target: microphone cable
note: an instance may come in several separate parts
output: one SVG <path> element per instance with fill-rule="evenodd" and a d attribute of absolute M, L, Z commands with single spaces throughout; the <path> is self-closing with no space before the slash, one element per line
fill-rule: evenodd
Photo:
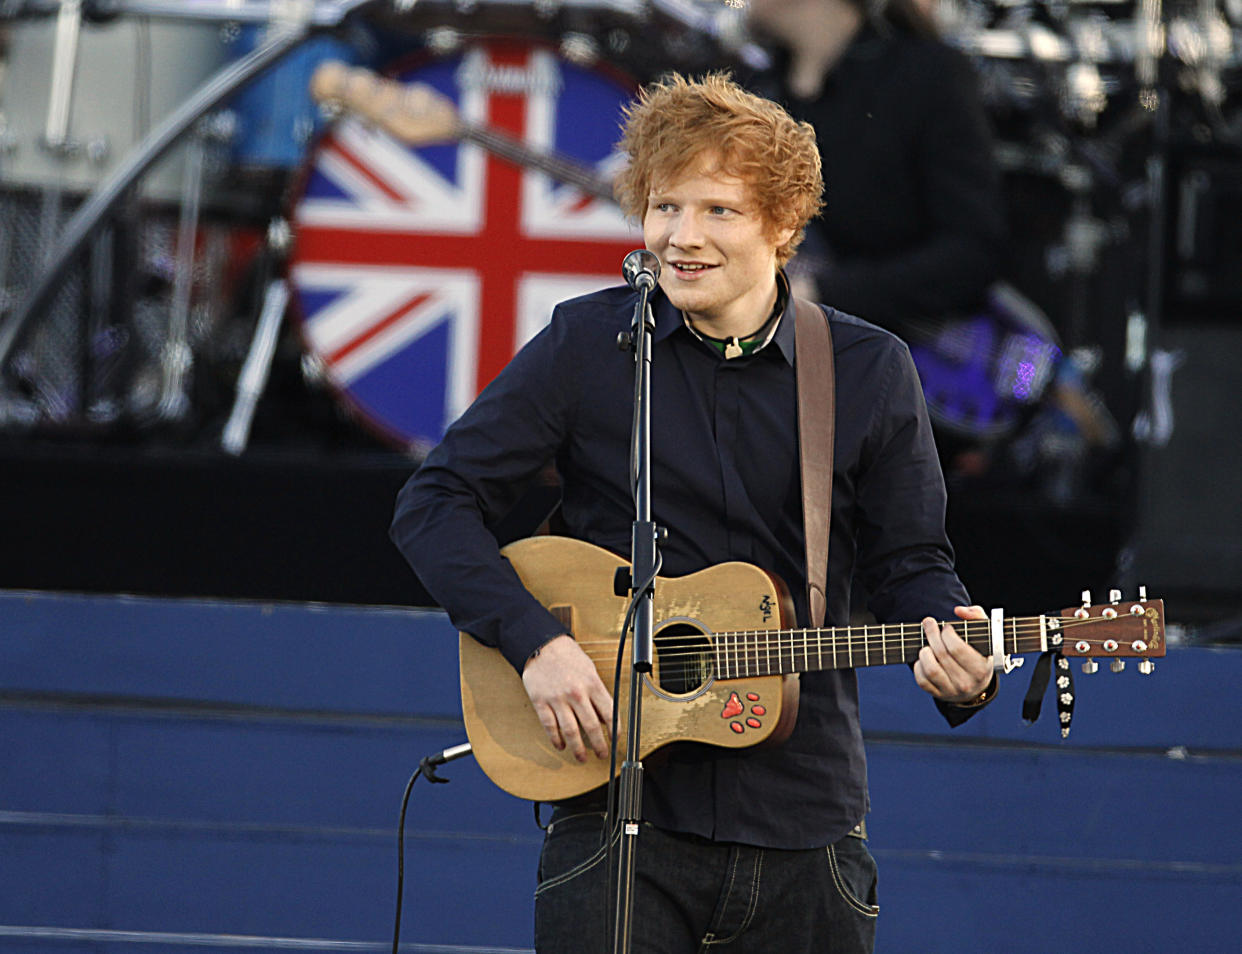
<path fill-rule="evenodd" d="M 472 746 L 467 742 L 445 749 L 440 752 L 422 759 L 406 786 L 401 803 L 398 826 L 397 853 L 396 910 L 393 938 L 392 954 L 398 954 L 402 915 L 404 884 L 404 835 L 406 814 L 413 787 L 420 776 L 425 776 L 429 783 L 447 784 L 450 780 L 436 774 L 435 767 L 472 753 Z"/>

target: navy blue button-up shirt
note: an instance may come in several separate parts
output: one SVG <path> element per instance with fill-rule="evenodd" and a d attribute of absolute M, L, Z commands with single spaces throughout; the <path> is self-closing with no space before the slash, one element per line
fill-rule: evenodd
<path fill-rule="evenodd" d="M 556 308 L 549 325 L 530 342 L 453 426 L 400 493 L 391 535 L 433 597 L 440 601 L 457 627 L 501 651 L 519 672 L 533 651 L 564 629 L 522 586 L 487 529 L 506 513 L 547 462 L 554 459 L 562 485 L 562 517 L 570 534 L 625 556 L 629 551 L 633 516 L 629 458 L 634 366 L 631 354 L 617 350 L 617 332 L 629 330 L 636 294 L 621 286 L 565 302 Z M 793 314 L 789 307 L 769 345 L 750 356 L 728 360 L 688 329 L 679 313 L 658 290 L 651 296 L 656 322 L 652 355 L 652 519 L 670 532 L 662 547 L 664 576 L 678 576 L 733 559 L 753 563 L 784 578 L 793 596 L 800 626 L 807 623 L 805 560 L 798 457 Z M 951 618 L 953 606 L 967 603 L 944 531 L 945 490 L 917 375 L 905 345 L 887 331 L 828 308 L 836 358 L 837 420 L 826 624 L 848 624 L 852 578 L 857 572 L 870 596 L 869 608 L 882 623 Z M 826 846 L 849 831 L 867 810 L 866 774 L 854 672 L 803 673 L 798 721 L 788 741 L 772 748 L 732 750 L 681 742 L 645 773 L 643 815 L 653 824 L 718 840 L 781 848 Z"/>

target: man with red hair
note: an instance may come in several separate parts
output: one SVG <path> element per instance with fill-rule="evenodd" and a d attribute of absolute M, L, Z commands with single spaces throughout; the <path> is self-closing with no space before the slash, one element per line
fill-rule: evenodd
<path fill-rule="evenodd" d="M 645 90 L 627 113 L 622 142 L 630 162 L 615 186 L 624 210 L 641 219 L 645 244 L 662 266 L 653 306 L 651 498 L 654 522 L 667 530 L 661 574 L 676 577 L 735 559 L 757 564 L 787 581 L 802 626 L 808 618 L 794 372 L 818 374 L 795 355 L 793 306 L 782 270 L 820 204 L 822 181 L 814 133 L 777 106 L 716 75 L 695 82 L 676 76 Z M 633 519 L 629 462 L 634 360 L 616 347 L 617 334 L 630 328 L 635 292 L 620 286 L 568 301 L 454 425 L 400 494 L 391 536 L 458 627 L 502 654 L 515 669 L 551 742 L 581 761 L 608 758 L 612 700 L 596 668 L 562 623 L 525 590 L 489 530 L 551 460 L 562 484 L 561 522 L 566 533 L 617 553 L 628 553 Z M 872 950 L 876 914 L 875 867 L 860 827 L 869 806 L 855 675 L 850 669 L 802 674 L 797 724 L 782 745 L 736 750 L 680 741 L 666 747 L 643 774 L 643 825 L 636 850 L 634 948 L 641 951 L 856 952 Z M 853 575 L 865 581 L 870 609 L 880 621 L 922 621 L 925 638 L 913 674 L 953 725 L 970 716 L 995 690 L 991 663 L 936 619 L 981 618 L 955 574 L 944 526 L 945 491 L 919 385 L 908 351 L 896 336 L 824 306 L 834 343 L 837 401 L 832 527 L 827 570 L 827 622 L 847 624 Z M 603 788 L 554 805 L 541 859 L 536 900 L 536 947 L 540 954 L 579 954 L 611 949 Z"/>

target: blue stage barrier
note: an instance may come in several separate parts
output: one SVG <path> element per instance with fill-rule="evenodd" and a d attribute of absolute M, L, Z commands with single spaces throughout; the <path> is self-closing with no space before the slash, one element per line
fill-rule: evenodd
<path fill-rule="evenodd" d="M 403 787 L 423 757 L 463 741 L 457 686 L 455 634 L 442 613 L 399 608 L 165 600 L 0 591 L 0 950 L 66 952 L 253 950 L 382 951 L 390 942 L 395 901 L 397 816 Z M 963 728 L 948 730 L 904 666 L 860 671 L 873 807 L 868 825 L 881 870 L 879 952 L 1242 950 L 1242 829 L 1234 806 L 1242 790 L 1242 722 L 1234 699 L 1242 670 L 1242 650 L 1174 647 L 1150 677 L 1128 671 L 1077 677 L 1078 702 L 1071 739 L 1061 741 L 1051 699 L 1034 727 L 1019 719 L 1030 665 L 1004 678 L 998 700 Z M 404 939 L 412 952 L 512 952 L 530 949 L 534 872 L 540 840 L 530 805 L 501 793 L 468 758 L 440 768 L 449 785 L 416 784 L 407 823 Z"/>

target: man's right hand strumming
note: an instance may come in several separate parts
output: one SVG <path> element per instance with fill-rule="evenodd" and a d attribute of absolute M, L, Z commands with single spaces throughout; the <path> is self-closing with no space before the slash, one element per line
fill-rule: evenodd
<path fill-rule="evenodd" d="M 537 715 L 554 747 L 559 750 L 567 749 L 580 762 L 587 762 L 589 749 L 602 759 L 608 757 L 611 731 L 612 698 L 587 655 L 569 635 L 560 635 L 545 643 L 525 664 L 522 674 L 523 683 Z"/>

